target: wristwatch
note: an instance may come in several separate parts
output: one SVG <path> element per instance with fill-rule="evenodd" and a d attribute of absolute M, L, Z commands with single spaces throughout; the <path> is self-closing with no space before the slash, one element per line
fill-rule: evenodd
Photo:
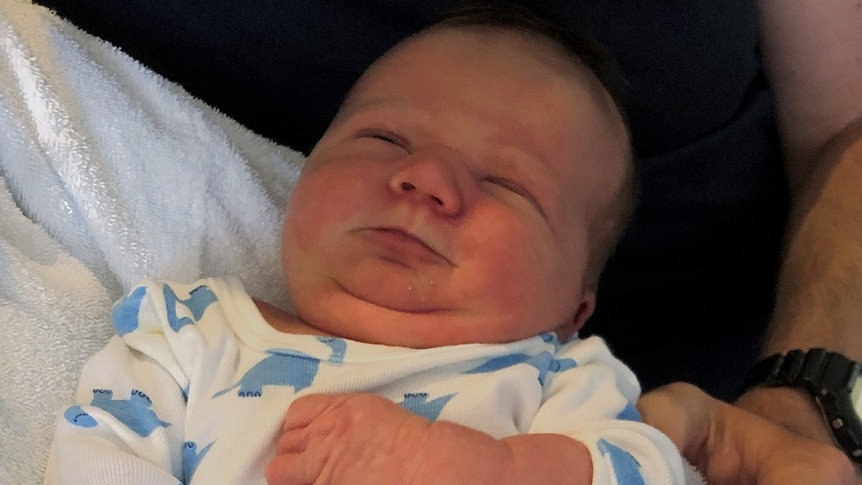
<path fill-rule="evenodd" d="M 856 463 L 862 463 L 862 381 L 862 364 L 849 359 L 840 353 L 828 351 L 822 348 L 813 348 L 806 351 L 793 349 L 785 354 L 776 354 L 766 358 L 755 365 L 749 375 L 746 388 L 759 385 L 771 387 L 793 387 L 805 390 L 810 393 L 820 409 L 838 446 Z"/>

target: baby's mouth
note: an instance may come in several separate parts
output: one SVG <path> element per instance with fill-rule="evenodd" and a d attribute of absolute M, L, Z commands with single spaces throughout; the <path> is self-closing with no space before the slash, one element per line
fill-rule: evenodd
<path fill-rule="evenodd" d="M 402 229 L 387 227 L 373 227 L 363 231 L 381 253 L 381 257 L 394 263 L 408 266 L 413 263 L 438 264 L 443 263 L 454 266 L 452 262 L 437 250 L 420 238 Z"/>

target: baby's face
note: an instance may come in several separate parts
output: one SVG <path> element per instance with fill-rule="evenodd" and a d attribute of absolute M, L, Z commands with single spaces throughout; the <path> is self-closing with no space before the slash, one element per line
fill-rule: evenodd
<path fill-rule="evenodd" d="M 585 75 L 545 41 L 521 34 L 494 30 L 445 29 L 413 39 L 379 61 L 359 82 L 334 122 L 312 152 L 287 207 L 283 235 L 283 263 L 289 291 L 299 317 L 324 332 L 366 342 L 421 348 L 464 343 L 514 341 L 562 326 L 573 330 L 593 311 L 594 294 L 583 287 L 590 217 L 608 200 L 623 171 L 625 133 L 619 118 L 608 114 L 611 104 L 586 87 Z"/>

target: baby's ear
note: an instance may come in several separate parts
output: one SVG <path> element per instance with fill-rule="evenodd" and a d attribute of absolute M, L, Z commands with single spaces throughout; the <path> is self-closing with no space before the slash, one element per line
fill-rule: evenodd
<path fill-rule="evenodd" d="M 567 342 L 575 333 L 579 331 L 594 312 L 596 303 L 596 294 L 594 290 L 587 290 L 582 297 L 582 300 L 575 313 L 568 322 L 560 326 L 555 329 L 559 342 Z"/>

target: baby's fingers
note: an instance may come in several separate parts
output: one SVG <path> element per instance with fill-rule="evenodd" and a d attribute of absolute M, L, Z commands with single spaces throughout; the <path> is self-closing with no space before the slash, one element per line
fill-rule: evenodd
<path fill-rule="evenodd" d="M 303 429 L 285 430 L 277 443 L 276 452 L 277 455 L 286 454 L 299 454 L 305 452 L 308 446 L 309 436 L 307 432 Z"/>
<path fill-rule="evenodd" d="M 265 470 L 265 476 L 269 485 L 308 485 L 317 483 L 326 463 L 326 455 L 320 453 L 320 446 L 315 453 L 314 446 L 309 447 L 308 436 L 303 430 L 285 432 L 280 439 L 277 446 L 276 456 L 270 461 Z"/>
<path fill-rule="evenodd" d="M 303 459 L 300 455 L 292 454 L 286 454 L 282 455 L 277 455 L 267 466 L 265 470 L 265 477 L 269 485 L 309 485 L 315 483 L 319 474 L 320 470 L 307 460 Z"/>
<path fill-rule="evenodd" d="M 342 395 L 314 394 L 301 397 L 295 400 L 288 408 L 283 424 L 282 431 L 304 428 L 309 425 L 317 418 L 328 410 L 339 406 L 347 399 Z"/>

